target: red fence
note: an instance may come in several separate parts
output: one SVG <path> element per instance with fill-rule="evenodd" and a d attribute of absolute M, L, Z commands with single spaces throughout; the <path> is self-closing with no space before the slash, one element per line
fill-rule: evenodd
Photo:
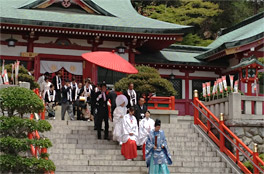
<path fill-rule="evenodd" d="M 244 173 L 248 173 L 251 174 L 251 173 L 244 165 L 240 160 L 239 157 L 239 153 L 241 153 L 253 164 L 254 170 L 254 174 L 259 174 L 260 170 L 263 174 L 264 170 L 260 167 L 260 165 L 264 166 L 264 162 L 260 159 L 257 150 L 257 146 L 255 146 L 254 151 L 253 151 L 240 140 L 224 123 L 223 114 L 221 113 L 220 117 L 220 121 L 198 98 L 198 93 L 195 89 L 193 102 L 194 104 L 194 123 L 195 125 L 199 125 L 208 135 L 219 147 L 221 152 L 224 152 L 229 158 L 233 160 Z M 227 140 L 232 144 L 233 144 L 236 150 L 235 150 L 234 154 L 226 147 L 225 142 Z M 205 125 L 203 122 L 199 117 L 199 112 L 206 117 L 207 120 Z M 212 131 L 212 127 L 216 128 L 219 132 L 220 138 L 217 137 Z M 253 160 L 250 158 L 253 157 Z"/>
<path fill-rule="evenodd" d="M 148 109 L 152 109 L 169 110 L 174 110 L 175 108 L 175 97 L 173 96 L 169 97 L 151 97 L 149 101 L 148 102 Z"/>

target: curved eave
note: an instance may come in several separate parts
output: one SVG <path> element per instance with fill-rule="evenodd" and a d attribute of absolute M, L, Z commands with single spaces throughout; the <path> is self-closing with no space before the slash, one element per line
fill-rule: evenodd
<path fill-rule="evenodd" d="M 211 49 L 195 57 L 196 58 L 201 60 L 206 59 L 207 59 L 214 56 L 216 54 L 226 49 L 239 46 L 248 44 L 252 42 L 256 41 L 264 37 L 264 32 L 260 33 L 254 36 L 241 40 L 231 42 L 227 42 L 218 47 Z"/>
<path fill-rule="evenodd" d="M 22 25 L 30 25 L 44 27 L 59 27 L 71 29 L 79 29 L 90 30 L 111 31 L 117 32 L 136 33 L 157 34 L 183 34 L 191 32 L 193 27 L 179 28 L 170 29 L 156 28 L 143 28 L 125 27 L 111 26 L 95 25 L 85 24 L 71 23 L 67 23 L 55 22 L 47 21 L 29 20 L 23 19 L 5 18 L 1 17 L 0 19 L 1 23 L 15 24 Z"/>

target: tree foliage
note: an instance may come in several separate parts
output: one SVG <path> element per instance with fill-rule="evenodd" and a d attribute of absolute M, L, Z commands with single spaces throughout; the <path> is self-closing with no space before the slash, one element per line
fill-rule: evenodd
<path fill-rule="evenodd" d="M 233 1 L 229 1 L 201 0 L 155 0 L 146 1 L 136 0 L 132 0 L 133 5 L 138 12 L 143 15 L 151 18 L 167 22 L 184 25 L 190 25 L 195 26 L 195 34 L 190 34 L 184 37 L 183 42 L 177 44 L 191 45 L 202 46 L 206 46 L 212 42 L 212 40 L 217 39 L 217 34 L 221 29 L 229 27 L 234 25 L 253 15 L 258 13 L 264 10 L 264 1 L 254 1 L 256 0 L 249 1 L 245 0 Z"/>
<path fill-rule="evenodd" d="M 40 139 L 28 139 L 27 137 L 29 132 L 37 131 L 42 132 L 51 130 L 51 125 L 47 121 L 43 120 L 38 121 L 26 119 L 23 119 L 19 117 L 8 117 L 2 116 L 0 119 L 0 170 L 1 172 L 6 173 L 10 172 L 15 173 L 21 172 L 26 173 L 43 173 L 46 171 L 55 171 L 56 168 L 54 164 L 51 160 L 44 159 L 44 155 L 46 158 L 49 154 L 41 154 L 40 156 L 41 158 L 32 157 L 27 153 L 30 149 L 30 145 L 31 145 L 43 148 L 48 148 L 52 146 L 52 144 L 50 140 L 42 136 Z"/>
<path fill-rule="evenodd" d="M 24 114 L 29 113 L 38 113 L 44 109 L 43 101 L 31 90 L 25 88 L 19 87 L 9 87 L 0 90 L 0 106 L 3 113 L 4 115 L 4 111 L 8 111 L 8 116 L 13 116 L 15 112 L 17 112 L 22 118 Z"/>
<path fill-rule="evenodd" d="M 161 78 L 157 70 L 154 68 L 146 66 L 138 66 L 136 67 L 140 73 L 136 74 L 131 74 L 115 83 L 115 90 L 124 92 L 128 87 L 129 83 L 133 83 L 134 85 L 135 91 L 141 94 L 145 94 L 156 93 L 156 95 L 161 96 L 175 96 L 176 92 L 171 82 L 163 78 Z"/>
<path fill-rule="evenodd" d="M 32 89 L 39 88 L 39 86 L 37 82 L 35 82 L 35 78 L 32 76 L 28 74 L 28 70 L 23 66 L 19 66 L 18 82 L 19 81 L 29 82 L 30 84 L 30 88 Z M 5 69 L 7 69 L 9 81 L 11 82 L 11 76 L 12 68 L 12 64 L 7 64 L 6 66 L 5 64 Z M 1 72 L 1 68 L 0 66 L 0 70 Z"/>

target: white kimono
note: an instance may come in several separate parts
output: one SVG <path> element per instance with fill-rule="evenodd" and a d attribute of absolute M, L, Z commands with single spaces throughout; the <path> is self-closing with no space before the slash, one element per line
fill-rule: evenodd
<path fill-rule="evenodd" d="M 128 113 L 127 115 L 125 115 L 122 121 L 123 122 L 122 124 L 123 130 L 122 139 L 122 143 L 125 143 L 129 140 L 127 139 L 133 140 L 137 142 L 138 134 L 138 127 L 136 118 L 134 116 L 130 116 Z M 133 135 L 130 135 L 128 134 L 133 133 Z"/>
<path fill-rule="evenodd" d="M 151 130 L 154 130 L 154 126 L 155 122 L 153 119 L 149 118 L 147 118 L 149 119 L 146 118 L 142 119 L 139 123 L 139 134 L 137 144 L 139 146 L 144 144 L 147 140 L 149 134 Z"/>
<path fill-rule="evenodd" d="M 122 142 L 121 139 L 122 133 L 123 135 L 122 122 L 123 118 L 121 118 L 121 116 L 125 117 L 127 110 L 127 109 L 128 108 L 119 106 L 117 107 L 116 107 L 113 113 L 114 118 L 113 121 L 114 127 L 113 136 L 113 140 L 115 141 Z"/>

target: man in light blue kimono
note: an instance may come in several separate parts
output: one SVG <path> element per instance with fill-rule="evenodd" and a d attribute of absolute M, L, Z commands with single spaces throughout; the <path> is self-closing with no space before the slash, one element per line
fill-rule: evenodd
<path fill-rule="evenodd" d="M 160 130 L 161 121 L 157 119 L 156 118 L 155 125 L 155 129 L 151 131 L 148 137 L 148 139 L 146 143 L 146 159 L 147 167 L 149 167 L 149 174 L 170 174 L 167 164 L 171 165 L 172 164 L 171 155 L 170 155 L 164 131 Z"/>

